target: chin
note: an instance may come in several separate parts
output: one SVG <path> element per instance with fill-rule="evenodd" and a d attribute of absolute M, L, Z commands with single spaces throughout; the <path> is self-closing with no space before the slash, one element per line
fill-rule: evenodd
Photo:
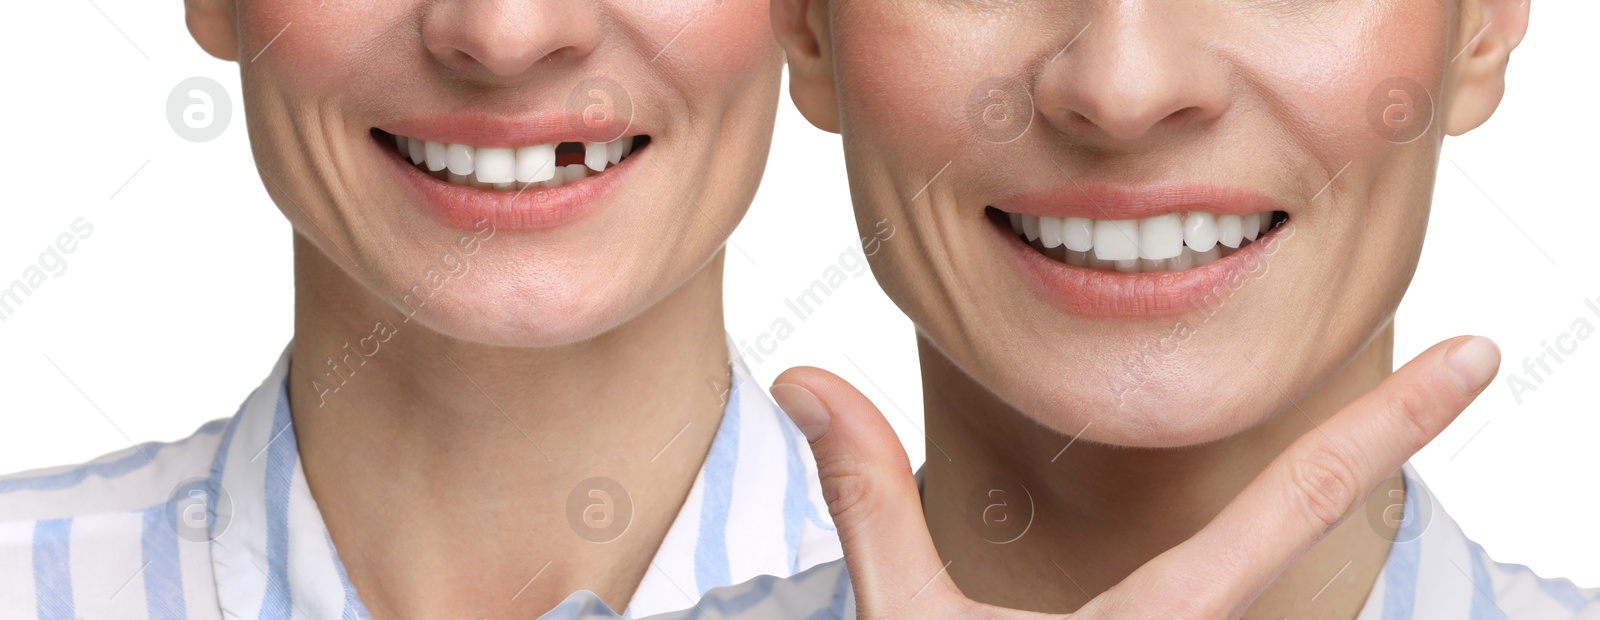
<path fill-rule="evenodd" d="M 1082 438 L 1103 444 L 1137 448 L 1164 449 L 1180 448 L 1211 443 L 1242 433 L 1271 415 L 1270 407 L 1259 398 L 1248 398 L 1242 394 L 1190 392 L 1191 396 L 1164 394 L 1161 386 L 1149 386 L 1146 391 L 1124 396 L 1120 405 L 1113 404 L 1098 415 L 1083 433 Z M 1082 430 L 1089 420 L 1083 420 L 1074 428 Z"/>
<path fill-rule="evenodd" d="M 628 280 L 619 278 L 604 279 L 576 274 L 571 277 L 540 277 L 527 280 L 512 278 L 484 269 L 474 281 L 465 279 L 453 288 L 442 289 L 419 304 L 415 296 L 398 308 L 409 320 L 450 338 L 485 345 L 512 348 L 555 348 L 596 338 L 624 323 L 655 301 L 650 287 L 617 284 Z"/>
<path fill-rule="evenodd" d="M 1281 392 L 1231 351 L 1214 351 L 1210 354 L 1172 357 L 1134 384 L 1119 380 L 1117 375 L 1104 370 L 1114 365 L 1107 360 L 1058 353 L 1060 358 L 1086 360 L 1071 364 L 1014 366 L 1000 372 L 1013 379 L 1005 381 L 985 380 L 1003 400 L 1032 420 L 1067 437 L 1076 437 L 1102 444 L 1135 448 L 1168 449 L 1207 444 L 1239 434 L 1271 417 L 1282 402 Z M 1240 360 L 1235 363 L 1216 363 L 1229 357 Z"/>

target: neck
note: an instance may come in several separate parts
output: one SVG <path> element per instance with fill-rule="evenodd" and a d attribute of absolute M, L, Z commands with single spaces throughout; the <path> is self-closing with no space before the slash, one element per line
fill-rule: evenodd
<path fill-rule="evenodd" d="M 1335 376 L 1298 402 L 1243 433 L 1201 446 L 1162 450 L 1122 448 L 1075 440 L 1063 451 L 1072 436 L 1047 431 L 989 393 L 924 340 L 920 343 L 929 446 L 924 475 L 924 505 L 932 535 L 954 581 L 973 599 L 1002 606 L 1054 613 L 1071 612 L 1117 583 L 1157 555 L 1195 535 L 1291 442 L 1328 418 L 1392 373 L 1392 323 Z M 1358 613 L 1382 566 L 1392 538 L 1376 534 L 1366 518 L 1349 518 L 1286 570 L 1245 613 L 1248 618 L 1352 618 Z M 983 529 L 981 511 L 992 502 L 972 490 L 1020 484 L 1010 492 L 1033 502 L 1032 519 L 1021 544 L 995 544 L 1018 532 Z M 1386 490 L 1400 486 L 1393 478 L 1376 494 L 1387 506 Z M 1009 506 L 1026 505 L 1026 499 L 1011 499 Z"/>
<path fill-rule="evenodd" d="M 590 589 L 616 610 L 626 606 L 690 489 L 721 419 L 729 365 L 721 317 L 721 253 L 664 300 L 601 336 L 553 348 L 509 348 L 464 341 L 429 329 L 356 281 L 298 234 L 295 243 L 296 318 L 290 380 L 292 417 L 306 478 L 351 580 L 375 617 L 531 616 L 553 607 L 572 591 Z M 631 519 L 615 540 L 594 521 L 584 522 L 596 495 L 577 491 L 580 483 L 599 476 L 620 483 L 632 505 Z"/>

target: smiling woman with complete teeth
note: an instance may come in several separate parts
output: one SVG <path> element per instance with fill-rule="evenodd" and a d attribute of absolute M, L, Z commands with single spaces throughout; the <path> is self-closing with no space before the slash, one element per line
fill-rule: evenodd
<path fill-rule="evenodd" d="M 0 477 L 0 617 L 73 618 L 498 618 L 538 616 L 580 589 L 637 616 L 691 607 L 703 591 L 765 574 L 786 576 L 841 555 L 802 436 L 769 400 L 728 345 L 722 322 L 723 245 L 753 199 L 771 140 L 783 64 L 763 2 L 707 0 L 382 0 L 188 0 L 188 28 L 207 53 L 239 63 L 251 144 L 263 185 L 294 228 L 294 342 L 237 414 L 175 444 L 147 445 L 76 467 Z"/>
<path fill-rule="evenodd" d="M 858 391 L 818 369 L 793 369 L 778 377 L 771 392 L 811 441 L 847 558 L 767 589 L 789 617 L 1042 618 L 1319 618 L 1348 620 L 1600 617 L 1600 592 L 1494 561 L 1445 514 L 1405 462 L 1488 386 L 1499 366 L 1498 349 L 1485 338 L 1459 337 L 1435 346 L 1397 370 L 1393 364 L 1394 314 L 1419 259 L 1442 141 L 1487 122 L 1502 97 L 1509 58 L 1528 27 L 1527 0 L 1264 1 L 1022 0 L 774 0 L 773 25 L 787 53 L 793 101 L 813 125 L 842 135 L 858 226 L 887 221 L 900 231 L 871 261 L 876 279 L 916 326 L 929 458 L 914 480 L 893 431 Z"/>

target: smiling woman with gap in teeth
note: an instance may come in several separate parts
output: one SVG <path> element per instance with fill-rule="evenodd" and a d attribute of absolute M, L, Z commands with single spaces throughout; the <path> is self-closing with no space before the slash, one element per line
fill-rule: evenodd
<path fill-rule="evenodd" d="M 140 446 L 86 465 L 0 477 L 0 618 L 526 618 L 544 613 L 580 589 L 634 616 L 692 607 L 700 592 L 765 574 L 786 576 L 841 555 L 802 436 L 771 402 L 726 341 L 721 304 L 724 243 L 753 200 L 773 131 L 782 63 L 762 2 L 492 0 L 187 0 L 187 26 L 205 52 L 239 64 L 250 139 L 262 183 L 294 231 L 294 341 L 237 413 L 177 443 Z"/>

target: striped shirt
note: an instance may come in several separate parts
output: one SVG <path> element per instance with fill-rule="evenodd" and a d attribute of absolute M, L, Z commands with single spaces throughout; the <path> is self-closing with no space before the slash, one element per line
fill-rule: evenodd
<path fill-rule="evenodd" d="M 1443 510 L 1408 463 L 1402 470 L 1406 489 L 1401 523 L 1383 567 L 1356 620 L 1475 620 L 1497 618 L 1544 620 L 1600 620 L 1600 588 L 1582 589 L 1565 579 L 1543 579 L 1524 566 L 1494 562 L 1480 546 L 1465 537 L 1458 525 Z M 712 590 L 703 597 L 697 609 L 664 614 L 650 620 L 687 620 L 698 617 L 752 619 L 854 620 L 855 600 L 844 561 L 840 560 L 821 565 L 788 578 L 761 577 L 746 583 Z M 590 593 L 576 593 L 544 617 L 553 620 L 597 620 L 617 617 Z"/>
<path fill-rule="evenodd" d="M 0 619 L 146 618 L 211 620 L 224 617 L 286 619 L 364 618 L 368 616 L 345 571 L 310 492 L 300 462 L 287 396 L 288 348 L 269 376 L 246 400 L 234 416 L 206 424 L 193 435 L 175 443 L 147 443 L 82 464 L 0 477 Z M 645 616 L 690 607 L 709 590 L 767 574 L 788 576 L 842 556 L 822 495 L 811 454 L 801 433 L 769 399 L 731 347 L 732 379 L 722 420 L 690 492 L 629 603 L 625 616 Z"/>

